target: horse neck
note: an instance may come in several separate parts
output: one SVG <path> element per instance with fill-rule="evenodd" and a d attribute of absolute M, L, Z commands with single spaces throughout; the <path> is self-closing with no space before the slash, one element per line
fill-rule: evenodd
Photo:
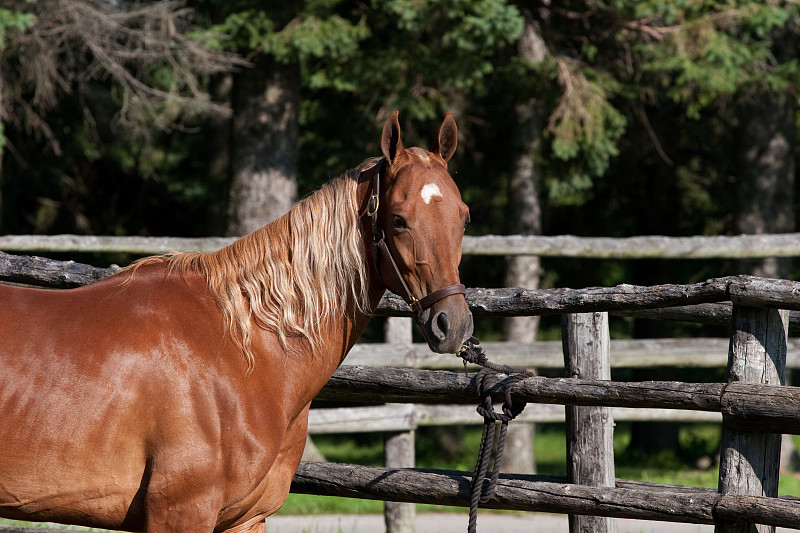
<path fill-rule="evenodd" d="M 316 356 L 310 356 L 302 363 L 285 369 L 287 381 L 297 382 L 298 392 L 302 391 L 296 408 L 302 407 L 312 400 L 344 360 L 346 356 L 363 332 L 386 289 L 377 273 L 374 262 L 370 258 L 369 263 L 369 312 L 358 311 L 354 302 L 348 302 L 346 312 L 329 324 L 324 334 L 325 342 Z M 360 218 L 365 247 L 368 257 L 372 254 L 371 220 L 364 214 Z"/>
<path fill-rule="evenodd" d="M 378 165 L 361 172 L 356 191 L 359 216 L 359 223 L 368 271 L 368 298 L 369 306 L 367 312 L 356 310 L 354 302 L 348 302 L 346 311 L 335 324 L 331 325 L 331 338 L 339 340 L 328 353 L 335 354 L 332 363 L 338 366 L 363 332 L 372 316 L 387 288 L 383 282 L 378 272 L 373 250 L 372 220 L 367 214 L 367 207 L 372 192 L 372 178 L 378 169 Z"/>
<path fill-rule="evenodd" d="M 372 178 L 377 170 L 376 166 L 362 172 L 356 188 L 359 226 L 366 259 L 368 290 L 368 307 L 366 311 L 360 310 L 355 302 L 348 298 L 344 312 L 328 325 L 323 335 L 326 345 L 320 350 L 318 355 L 327 360 L 319 362 L 332 373 L 339 365 L 365 329 L 386 290 L 381 278 L 378 273 L 373 255 L 372 220 L 367 214 L 367 207 L 372 191 Z"/>

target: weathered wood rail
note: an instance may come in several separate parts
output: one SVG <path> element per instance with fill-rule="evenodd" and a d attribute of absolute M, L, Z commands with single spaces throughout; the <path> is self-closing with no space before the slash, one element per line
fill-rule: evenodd
<path fill-rule="evenodd" d="M 613 287 L 596 287 L 580 289 L 559 288 L 534 290 L 519 288 L 487 289 L 467 289 L 467 300 L 474 315 L 513 316 L 532 316 L 599 311 L 625 313 L 681 306 L 694 306 L 692 310 L 697 310 L 697 304 L 728 302 L 745 306 L 754 301 L 763 306 L 780 306 L 786 310 L 800 311 L 800 292 L 793 281 L 768 279 L 746 276 L 727 276 L 693 284 L 673 285 L 639 286 L 624 284 Z M 119 271 L 120 267 L 101 268 L 69 261 L 60 261 L 38 257 L 18 256 L 0 252 L 0 281 L 15 282 L 54 288 L 71 288 L 94 282 Z M 387 293 L 376 311 L 376 316 L 411 316 L 412 312 L 401 298 Z M 698 309 L 698 321 L 706 321 L 709 315 L 727 314 L 729 322 L 730 311 L 719 307 Z M 800 323 L 800 313 L 790 314 L 790 321 Z M 692 321 L 692 316 L 688 313 L 679 316 L 681 320 Z"/>
<path fill-rule="evenodd" d="M 614 488 L 582 486 L 566 482 L 565 478 L 501 474 L 495 497 L 485 504 L 484 508 L 547 512 L 555 511 L 576 514 L 703 524 L 714 524 L 722 520 L 743 521 L 758 521 L 768 525 L 795 528 L 800 527 L 800 499 L 718 494 L 716 490 L 618 480 Z M 401 469 L 330 463 L 301 463 L 292 484 L 292 492 L 311 494 L 422 503 L 436 502 L 445 505 L 465 507 L 469 505 L 469 490 L 472 473 L 441 470 Z"/>
<path fill-rule="evenodd" d="M 689 383 L 669 381 L 623 382 L 567 378 L 547 378 L 535 376 L 510 386 L 512 400 L 520 402 L 568 405 L 694 410 L 721 413 L 724 420 L 736 428 L 762 432 L 800 434 L 800 387 L 766 385 L 750 383 Z M 377 402 L 431 404 L 475 404 L 478 397 L 473 375 L 467 376 L 459 372 L 345 365 L 339 368 L 316 398 L 320 400 L 373 403 Z M 494 387 L 493 397 L 501 403 L 504 398 L 503 382 L 499 381 Z M 749 402 L 754 397 L 760 398 L 759 403 Z"/>
<path fill-rule="evenodd" d="M 643 258 L 680 259 L 781 257 L 800 256 L 800 233 L 751 235 L 671 237 L 665 236 L 637 236 L 622 238 L 599 237 L 518 235 L 502 235 L 464 236 L 462 252 L 469 255 L 528 255 L 609 259 L 639 259 Z M 24 253 L 53 252 L 118 252 L 147 255 L 179 251 L 214 251 L 236 240 L 232 237 L 180 238 L 174 237 L 52 235 L 0 235 L 0 249 Z"/>
<path fill-rule="evenodd" d="M 612 368 L 690 367 L 697 368 L 724 368 L 727 363 L 728 338 L 662 338 L 658 339 L 630 339 L 610 340 L 610 363 Z M 389 343 L 362 343 L 356 345 L 347 356 L 345 363 L 355 365 L 457 370 L 463 368 L 461 360 L 450 354 L 433 354 L 424 343 L 393 344 Z M 494 362 L 515 366 L 535 367 L 541 369 L 563 369 L 564 365 L 561 341 L 537 341 L 533 343 L 499 342 L 482 342 L 484 349 Z M 787 368 L 800 368 L 800 339 L 791 338 L 787 340 Z M 790 332 L 796 329 L 790 326 Z"/>
<path fill-rule="evenodd" d="M 406 404 L 374 405 L 356 407 L 316 407 L 309 412 L 309 432 L 313 434 L 373 432 L 392 432 L 407 431 L 426 426 L 478 425 L 484 422 L 473 405 L 460 404 L 427 404 L 410 403 Z M 723 420 L 721 412 L 707 411 L 691 411 L 672 409 L 644 409 L 611 407 L 609 417 L 615 421 L 649 421 L 704 422 L 719 423 Z M 565 421 L 565 409 L 559 404 L 548 404 L 530 403 L 514 422 L 556 423 Z"/>

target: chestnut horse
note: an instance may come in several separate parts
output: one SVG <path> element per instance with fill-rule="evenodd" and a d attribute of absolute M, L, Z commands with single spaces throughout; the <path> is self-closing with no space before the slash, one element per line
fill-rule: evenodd
<path fill-rule="evenodd" d="M 458 278 L 462 236 L 469 214 L 446 167 L 458 143 L 455 120 L 447 113 L 432 151 L 402 146 L 397 112 L 385 122 L 381 142 L 383 158 L 372 158 L 298 203 L 284 216 L 214 253 L 181 253 L 141 260 L 117 275 L 87 286 L 64 291 L 0 286 L 0 517 L 55 522 L 134 531 L 159 532 L 265 531 L 264 519 L 283 505 L 304 448 L 309 405 L 353 346 L 387 288 L 403 296 L 412 305 L 431 350 L 454 354 L 472 333 L 472 319 Z"/>

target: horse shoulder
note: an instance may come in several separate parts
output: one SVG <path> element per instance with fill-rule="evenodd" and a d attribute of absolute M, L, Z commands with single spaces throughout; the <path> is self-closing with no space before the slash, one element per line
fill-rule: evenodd
<path fill-rule="evenodd" d="M 285 455 L 287 434 L 292 442 L 291 449 L 297 450 L 296 436 L 289 435 L 299 413 L 293 401 L 295 393 L 284 372 L 286 356 L 272 333 L 260 329 L 255 343 L 258 354 L 255 368 L 250 372 L 240 347 L 235 343 L 216 303 L 209 293 L 202 278 L 195 275 L 171 275 L 166 278 L 157 269 L 140 276 L 138 288 L 136 277 L 128 290 L 152 295 L 136 299 L 161 309 L 159 335 L 166 335 L 159 374 L 149 381 L 160 389 L 152 392 L 158 397 L 167 397 L 159 415 L 164 457 L 178 464 L 193 464 L 198 468 L 191 475 L 218 484 L 222 499 L 232 508 L 247 508 L 247 502 L 261 500 L 265 492 L 271 494 L 275 467 Z M 198 454 L 197 446 L 185 446 L 184 443 L 203 444 L 207 454 Z M 302 454 L 306 417 L 302 420 L 303 438 L 299 445 Z"/>

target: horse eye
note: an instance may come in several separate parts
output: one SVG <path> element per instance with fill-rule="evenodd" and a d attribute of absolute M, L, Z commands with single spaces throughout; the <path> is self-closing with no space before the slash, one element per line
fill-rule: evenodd
<path fill-rule="evenodd" d="M 392 215 L 392 224 L 395 229 L 401 229 L 408 228 L 407 222 L 406 221 L 402 216 L 398 215 Z"/>

